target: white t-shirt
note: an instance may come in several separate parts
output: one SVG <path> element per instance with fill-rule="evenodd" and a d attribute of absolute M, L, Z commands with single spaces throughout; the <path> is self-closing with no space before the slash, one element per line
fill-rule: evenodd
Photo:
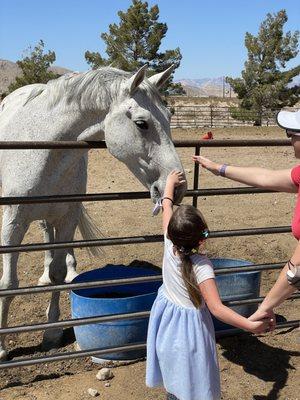
<path fill-rule="evenodd" d="M 165 242 L 163 261 L 163 283 L 166 296 L 174 303 L 182 307 L 189 308 L 195 307 L 189 297 L 189 295 L 182 277 L 180 264 L 181 264 L 180 258 L 174 254 L 173 247 L 173 243 L 167 238 L 165 233 L 164 238 L 164 244 Z M 210 261 L 206 256 L 198 254 L 193 254 L 191 258 L 197 282 L 199 284 L 204 281 L 211 278 L 215 278 L 213 267 Z"/>

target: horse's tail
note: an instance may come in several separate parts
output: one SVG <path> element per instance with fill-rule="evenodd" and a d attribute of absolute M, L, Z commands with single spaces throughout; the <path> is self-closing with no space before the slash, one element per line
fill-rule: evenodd
<path fill-rule="evenodd" d="M 103 238 L 103 235 L 100 230 L 96 225 L 86 209 L 81 203 L 80 205 L 80 216 L 78 226 L 80 232 L 83 239 L 84 240 L 93 240 L 101 238 Z M 98 257 L 104 253 L 103 249 L 99 246 L 100 247 L 94 246 L 90 247 L 87 247 L 89 254 L 93 256 Z"/>

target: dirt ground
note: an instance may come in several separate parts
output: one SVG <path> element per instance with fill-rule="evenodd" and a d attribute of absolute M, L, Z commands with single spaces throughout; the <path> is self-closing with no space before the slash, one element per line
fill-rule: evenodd
<path fill-rule="evenodd" d="M 217 343 L 220 364 L 223 400 L 277 399 L 294 400 L 299 399 L 299 357 L 299 331 L 295 329 L 281 329 L 272 334 L 254 336 L 246 333 L 238 336 L 219 339 Z M 0 400 L 18 399 L 31 400 L 84 400 L 92 397 L 87 393 L 88 388 L 95 388 L 100 392 L 99 399 L 108 400 L 161 400 L 165 398 L 164 389 L 150 389 L 145 387 L 145 361 L 114 368 L 115 376 L 107 387 L 95 378 L 99 366 L 87 358 L 0 371 Z M 206 217 L 211 231 L 229 229 L 289 225 L 296 195 L 275 194 L 216 196 L 199 198 L 198 205 Z M 151 217 L 152 203 L 148 200 L 100 202 L 86 203 L 87 208 L 100 227 L 104 237 L 113 237 L 160 233 L 160 217 Z M 212 239 L 207 242 L 208 256 L 242 258 L 256 263 L 283 262 L 289 258 L 296 244 L 291 234 L 281 234 Z M 118 192 L 144 189 L 122 164 L 113 159 L 106 150 L 91 150 L 90 155 L 88 192 Z M 292 147 L 254 147 L 250 148 L 205 148 L 201 153 L 216 160 L 239 165 L 257 165 L 278 169 L 292 167 L 295 163 Z M 98 259 L 89 258 L 85 250 L 76 250 L 79 272 L 95 268 L 108 263 L 129 263 L 134 260 L 147 261 L 160 266 L 162 257 L 162 244 L 147 244 L 105 247 L 103 256 Z M 10 326 L 46 321 L 45 312 L 49 294 L 18 297 L 12 303 L 9 322 Z M 42 331 L 30 334 L 10 335 L 7 340 L 10 359 L 43 355 L 40 345 L 42 337 Z M 19 264 L 20 286 L 35 285 L 43 269 L 43 253 L 21 253 Z M 283 138 L 283 131 L 277 128 L 259 128 L 212 129 L 216 139 L 259 138 Z M 225 187 L 236 187 L 240 185 L 222 178 L 213 176 L 206 171 L 201 171 L 200 188 Z M 192 149 L 178 149 L 191 189 L 193 177 Z M 298 319 L 297 300 L 285 303 L 275 311 L 289 320 Z M 206 129 L 198 130 L 174 130 L 173 139 L 199 139 Z M 278 271 L 269 271 L 262 274 L 261 295 L 265 294 L 275 281 Z M 34 223 L 24 239 L 24 243 L 42 242 L 42 234 Z M 70 328 L 64 331 L 64 340 L 60 352 L 74 350 L 74 337 Z M 71 317 L 68 294 L 62 293 L 62 319 Z M 191 197 L 183 201 L 190 203 Z"/>

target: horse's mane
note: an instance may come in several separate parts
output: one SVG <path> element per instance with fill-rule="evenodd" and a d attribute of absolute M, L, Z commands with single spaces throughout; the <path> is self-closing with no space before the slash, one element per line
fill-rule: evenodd
<path fill-rule="evenodd" d="M 132 74 L 112 67 L 104 67 L 95 70 L 91 70 L 83 73 L 69 73 L 50 81 L 46 84 L 39 84 L 27 86 L 18 89 L 7 97 L 6 102 L 7 103 L 15 99 L 16 97 L 21 95 L 22 99 L 24 105 L 43 94 L 49 108 L 51 109 L 59 105 L 63 108 L 73 106 L 78 107 L 82 110 L 92 110 L 107 109 L 113 100 L 117 98 L 120 94 L 121 87 L 122 83 L 128 79 Z M 144 90 L 153 101 L 157 102 L 160 96 L 156 88 L 146 78 L 139 87 L 143 92 Z"/>
<path fill-rule="evenodd" d="M 26 104 L 31 100 L 38 96 L 39 95 L 45 90 L 46 86 L 45 84 L 31 84 L 19 88 L 14 91 L 5 97 L 2 101 L 0 105 L 0 111 L 2 111 L 8 107 L 10 105 L 15 106 L 18 101 L 24 106 Z"/>
<path fill-rule="evenodd" d="M 128 73 L 114 68 L 106 67 L 77 74 L 67 74 L 62 76 L 57 79 L 49 81 L 46 88 L 47 92 L 48 103 L 51 108 L 62 102 L 66 105 L 74 104 L 78 106 L 82 109 L 104 109 L 108 107 L 112 100 L 116 97 L 119 92 L 120 86 L 123 81 L 128 78 Z"/>

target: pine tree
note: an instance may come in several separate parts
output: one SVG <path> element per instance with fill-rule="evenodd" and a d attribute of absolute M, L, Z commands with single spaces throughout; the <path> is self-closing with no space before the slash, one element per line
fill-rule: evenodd
<path fill-rule="evenodd" d="M 33 50 L 30 48 L 26 50 L 26 54 L 22 60 L 17 61 L 17 65 L 21 68 L 22 72 L 21 76 L 16 78 L 16 80 L 10 85 L 8 89 L 9 93 L 15 90 L 20 87 L 30 84 L 37 83 L 46 83 L 50 80 L 61 76 L 51 71 L 49 71 L 49 67 L 53 64 L 56 59 L 55 51 L 50 51 L 46 54 L 44 54 L 44 42 L 40 40 Z"/>
<path fill-rule="evenodd" d="M 182 57 L 179 48 L 163 52 L 159 52 L 160 45 L 162 40 L 166 35 L 168 29 L 167 24 L 158 22 L 159 16 L 159 7 L 156 5 L 148 9 L 148 3 L 140 0 L 132 0 L 132 4 L 126 12 L 120 11 L 118 13 L 120 20 L 118 25 L 114 23 L 109 25 L 109 33 L 102 33 L 101 37 L 106 44 L 106 52 L 108 57 L 104 58 L 97 52 L 92 52 L 86 51 L 85 56 L 87 62 L 95 69 L 100 67 L 109 65 L 127 71 L 135 71 L 143 65 L 147 63 L 149 66 L 149 75 L 163 71 L 173 64 L 178 68 Z M 182 92 L 182 87 L 173 84 L 173 89 L 177 90 Z"/>
<path fill-rule="evenodd" d="M 257 37 L 247 32 L 245 36 L 245 45 L 248 51 L 248 59 L 245 63 L 245 68 L 242 72 L 242 78 L 231 78 L 227 77 L 227 81 L 241 100 L 239 109 L 233 110 L 232 115 L 238 119 L 249 119 L 255 120 L 255 125 L 261 125 L 262 119 L 262 114 L 267 111 L 280 109 L 285 106 L 293 106 L 299 99 L 300 89 L 299 85 L 291 85 L 292 79 L 300 73 L 300 66 L 286 70 L 286 63 L 298 55 L 298 48 L 299 32 L 295 31 L 294 33 L 288 32 L 284 35 L 283 28 L 288 19 L 285 9 L 275 14 L 268 13 L 266 19 L 262 22 Z"/>

